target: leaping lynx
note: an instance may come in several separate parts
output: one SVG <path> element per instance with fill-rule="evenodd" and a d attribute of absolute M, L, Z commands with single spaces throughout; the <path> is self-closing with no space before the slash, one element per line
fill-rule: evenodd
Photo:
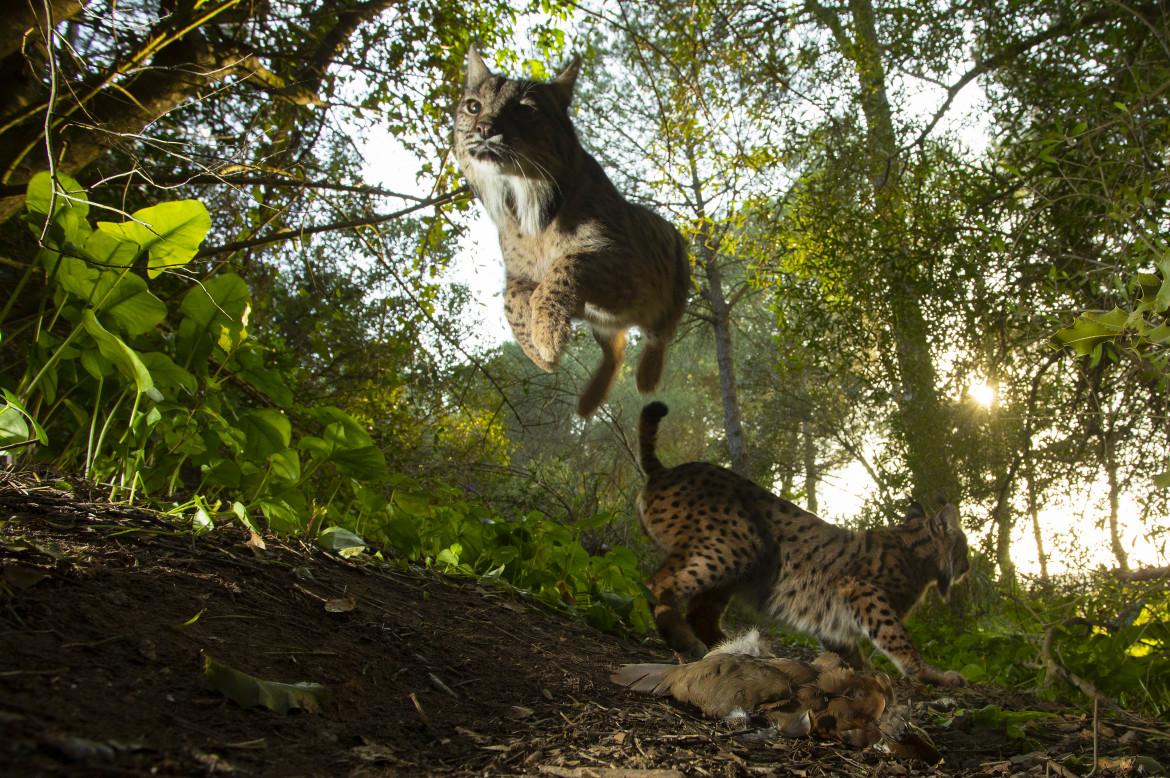
<path fill-rule="evenodd" d="M 461 169 L 498 229 L 506 272 L 505 313 L 517 341 L 534 364 L 549 372 L 555 369 L 569 339 L 572 319 L 585 319 L 602 349 L 602 361 L 579 399 L 578 414 L 589 417 L 603 402 L 621 365 L 628 327 L 639 326 L 647 342 L 637 370 L 637 388 L 645 394 L 658 386 L 666 350 L 684 310 L 689 289 L 690 268 L 685 246 L 677 230 L 654 212 L 623 199 L 594 158 L 582 148 L 567 112 L 580 66 L 576 59 L 550 83 L 509 79 L 491 72 L 474 48 L 469 53 L 464 95 L 454 115 L 454 150 Z"/>
<path fill-rule="evenodd" d="M 643 529 L 668 555 L 648 584 L 656 600 L 654 616 L 662 636 L 673 649 L 693 659 L 721 640 L 720 616 L 735 593 L 759 611 L 798 630 L 813 635 L 856 668 L 866 665 L 857 645 L 858 638 L 869 638 L 905 675 L 927 682 L 951 687 L 965 684 L 956 671 L 941 671 L 922 660 L 901 623 L 932 583 L 943 593 L 968 571 L 967 542 L 954 507 L 947 505 L 930 517 L 916 504 L 901 525 L 856 532 L 833 526 L 726 469 L 697 461 L 666 469 L 655 453 L 658 425 L 668 408 L 657 401 L 643 408 L 639 430 L 641 463 L 648 481 L 636 500 Z"/>

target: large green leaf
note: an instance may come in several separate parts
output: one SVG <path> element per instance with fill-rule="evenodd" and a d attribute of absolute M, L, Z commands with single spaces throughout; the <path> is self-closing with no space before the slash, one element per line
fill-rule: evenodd
<path fill-rule="evenodd" d="M 315 418 L 327 425 L 324 436 L 328 439 L 342 445 L 353 448 L 372 445 L 373 441 L 363 426 L 348 413 L 341 409 L 331 406 L 324 406 L 313 409 L 310 413 Z"/>
<path fill-rule="evenodd" d="M 204 678 L 209 687 L 223 694 L 244 708 L 262 706 L 283 716 L 294 710 L 317 712 L 328 693 L 326 687 L 316 683 L 302 682 L 291 684 L 262 680 L 246 673 L 234 669 L 217 661 L 205 653 L 204 658 Z"/>
<path fill-rule="evenodd" d="M 318 544 L 327 549 L 338 552 L 341 556 L 350 557 L 363 553 L 368 545 L 361 537 L 350 531 L 341 527 L 331 526 L 321 531 L 317 539 Z"/>
<path fill-rule="evenodd" d="M 241 277 L 232 273 L 222 273 L 192 288 L 185 296 L 180 309 L 183 314 L 203 326 L 217 320 L 225 325 L 243 325 L 250 306 L 250 294 L 247 286 Z"/>
<path fill-rule="evenodd" d="M 51 275 L 55 271 L 55 280 L 61 287 L 74 296 L 88 302 L 95 302 L 104 297 L 117 282 L 118 273 L 100 270 L 75 257 L 65 256 L 51 252 L 43 252 L 40 257 Z"/>
<path fill-rule="evenodd" d="M 111 333 L 102 326 L 91 309 L 85 309 L 82 314 L 82 323 L 87 333 L 95 340 L 102 355 L 116 366 L 124 375 L 135 383 L 139 394 L 145 394 L 157 401 L 162 399 L 161 394 L 155 389 L 152 377 L 139 355 L 117 336 Z"/>
<path fill-rule="evenodd" d="M 168 389 L 183 389 L 192 395 L 199 389 L 196 380 L 191 373 L 178 365 L 166 354 L 159 352 L 143 352 L 138 355 L 151 375 L 157 387 Z"/>
<path fill-rule="evenodd" d="M 133 242 L 149 253 L 148 264 L 148 275 L 152 278 L 160 274 L 163 270 L 182 266 L 191 261 L 211 226 L 210 218 L 205 206 L 198 200 L 183 200 L 163 203 L 136 211 L 130 220 L 122 223 L 98 222 L 98 229 L 119 240 Z"/>
<path fill-rule="evenodd" d="M 276 406 L 283 407 L 292 405 L 293 395 L 281 371 L 264 367 L 264 352 L 260 347 L 245 344 L 235 352 L 235 360 L 239 367 L 237 375 L 267 396 Z"/>
<path fill-rule="evenodd" d="M 151 330 L 166 317 L 167 311 L 166 305 L 148 290 L 145 280 L 133 273 L 126 273 L 100 305 L 100 310 L 109 315 L 118 326 L 126 333 L 132 335 L 142 334 Z"/>
<path fill-rule="evenodd" d="M 1157 292 L 1150 303 L 1153 311 L 1158 313 L 1166 311 L 1170 306 L 1170 258 L 1158 260 L 1157 265 L 1158 269 L 1161 275 L 1161 283 Z"/>
<path fill-rule="evenodd" d="M 297 482 L 301 476 L 301 468 L 299 454 L 295 449 L 287 448 L 282 451 L 275 452 L 269 456 L 269 460 L 272 476 L 279 480 L 291 483 Z"/>
<path fill-rule="evenodd" d="M 1101 342 L 1114 339 L 1124 333 L 1130 315 L 1118 308 L 1107 311 L 1088 311 L 1076 319 L 1072 326 L 1058 330 L 1052 337 L 1056 345 L 1069 345 L 1080 355 L 1085 356 L 1090 354 L 1095 346 Z"/>
<path fill-rule="evenodd" d="M 264 515 L 271 529 L 277 532 L 291 534 L 301 531 L 305 526 L 308 519 L 307 501 L 302 493 L 295 489 L 286 489 L 277 496 L 267 499 L 261 499 L 256 503 Z"/>
<path fill-rule="evenodd" d="M 288 419 L 281 411 L 269 408 L 250 411 L 241 417 L 239 426 L 246 436 L 246 449 L 250 457 L 256 460 L 262 460 L 272 455 L 286 450 L 291 440 L 291 425 Z"/>
<path fill-rule="evenodd" d="M 87 349 L 81 353 L 80 362 L 85 371 L 95 379 L 100 379 L 107 378 L 114 374 L 115 370 L 113 362 L 105 357 L 101 351 L 92 349 Z"/>
<path fill-rule="evenodd" d="M 6 404 L 0 410 L 0 447 L 16 443 L 21 443 L 29 439 L 29 428 L 23 414 L 10 404 Z"/>
<path fill-rule="evenodd" d="M 72 208 L 78 216 L 84 218 L 89 212 L 88 199 L 84 189 L 74 178 L 62 173 L 57 174 L 58 185 L 56 199 L 53 198 L 54 189 L 52 176 L 45 170 L 34 175 L 29 181 L 26 196 L 26 208 L 30 213 L 45 216 L 49 215 L 51 204 L 54 215 L 67 207 Z"/>
<path fill-rule="evenodd" d="M 139 245 L 131 241 L 120 240 L 107 232 L 95 229 L 86 239 L 82 247 L 83 254 L 95 264 L 99 266 L 118 267 L 129 267 L 142 250 Z"/>
<path fill-rule="evenodd" d="M 388 474 L 388 470 L 383 452 L 375 446 L 364 446 L 359 448 L 334 450 L 329 456 L 328 461 L 333 462 L 342 473 L 355 479 L 365 481 L 385 479 Z"/>

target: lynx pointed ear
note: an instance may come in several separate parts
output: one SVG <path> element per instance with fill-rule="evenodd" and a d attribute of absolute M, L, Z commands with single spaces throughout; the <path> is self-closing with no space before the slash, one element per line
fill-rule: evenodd
<path fill-rule="evenodd" d="M 941 508 L 932 518 L 932 527 L 937 534 L 954 534 L 962 532 L 957 511 L 954 505 L 948 503 Z"/>
<path fill-rule="evenodd" d="M 467 63 L 467 70 L 465 86 L 470 89 L 478 85 L 484 80 L 493 75 L 484 62 L 476 48 L 473 46 L 468 50 Z"/>
<path fill-rule="evenodd" d="M 911 521 L 916 519 L 925 518 L 927 514 L 922 504 L 917 501 L 913 501 L 907 508 L 904 517 L 904 521 Z"/>
<path fill-rule="evenodd" d="M 570 63 L 563 69 L 551 83 L 555 90 L 562 105 L 566 108 L 571 102 L 576 80 L 580 71 L 581 62 L 580 57 L 574 57 Z"/>

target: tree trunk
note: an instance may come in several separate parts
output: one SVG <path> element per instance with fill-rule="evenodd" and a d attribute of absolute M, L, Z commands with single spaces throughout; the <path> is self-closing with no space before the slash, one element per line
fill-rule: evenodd
<path fill-rule="evenodd" d="M 1037 490 L 1030 466 L 1026 480 L 1027 488 L 1028 509 L 1031 521 L 1034 539 L 1036 546 L 1041 580 L 1048 581 L 1047 556 L 1039 516 L 1039 510 L 1037 496 Z"/>
<path fill-rule="evenodd" d="M 691 175 L 691 189 L 694 199 L 693 206 L 700 226 L 697 235 L 699 262 L 706 279 L 706 296 L 712 312 L 711 322 L 714 335 L 725 431 L 728 444 L 731 469 L 742 476 L 748 476 L 748 458 L 738 399 L 737 384 L 734 370 L 729 306 L 723 289 L 718 250 L 719 241 L 713 234 L 712 223 L 705 209 L 706 202 L 693 149 L 688 144 L 687 152 Z"/>
<path fill-rule="evenodd" d="M 818 512 L 818 505 L 816 489 L 818 476 L 819 475 L 816 463 L 816 451 L 815 440 L 812 433 L 812 425 L 810 420 L 806 418 L 801 420 L 800 427 L 803 461 L 805 498 L 805 508 L 814 514 Z"/>
<path fill-rule="evenodd" d="M 710 246 L 701 246 L 701 261 L 707 282 L 707 298 L 713 313 L 712 321 L 715 343 L 725 430 L 729 449 L 731 469 L 741 475 L 747 476 L 748 464 L 745 437 L 742 425 L 733 360 L 729 308 L 722 286 L 722 280 L 716 252 Z"/>
<path fill-rule="evenodd" d="M 996 529 L 996 543 L 995 552 L 997 565 L 1000 571 L 1000 580 L 1010 586 L 1014 585 L 1016 578 L 1016 568 L 1010 554 L 1011 540 L 1011 533 L 1013 526 L 1010 507 L 1001 503 L 998 507 L 994 518 Z"/>
<path fill-rule="evenodd" d="M 959 486 L 948 457 L 946 424 L 942 422 L 935 382 L 935 373 L 914 259 L 907 247 L 904 215 L 907 205 L 900 183 L 900 164 L 896 130 L 886 88 L 883 62 L 872 0 L 848 0 L 850 25 L 847 29 L 836 11 L 809 0 L 810 11 L 833 35 L 843 55 L 853 63 L 857 75 L 860 105 L 866 122 L 867 149 L 866 172 L 874 193 L 874 216 L 879 266 L 886 279 L 886 296 L 901 391 L 897 393 L 898 425 L 917 497 L 929 503 L 938 498 L 958 500 Z"/>
<path fill-rule="evenodd" d="M 31 84 L 36 90 L 32 104 L 24 92 L 12 89 L 0 91 L 0 180 L 5 196 L 0 196 L 0 224 L 19 212 L 23 205 L 23 187 L 35 172 L 49 167 L 44 134 L 46 109 L 51 109 L 52 126 L 49 138 L 56 170 L 74 176 L 113 146 L 137 135 L 153 122 L 207 89 L 233 76 L 246 78 L 251 86 L 262 88 L 274 98 L 303 105 L 318 101 L 312 91 L 356 27 L 401 0 L 372 0 L 338 11 L 336 3 L 321 3 L 304 17 L 303 24 L 310 29 L 316 24 L 327 31 L 304 52 L 288 52 L 290 61 L 304 63 L 300 78 L 284 79 L 270 72 L 244 44 L 210 41 L 203 31 L 222 21 L 235 4 L 179 4 L 180 10 L 167 16 L 146 37 L 142 51 L 124 51 L 111 71 L 94 74 L 87 84 L 59 90 L 52 106 L 42 83 Z M 9 70 L 28 76 L 30 66 L 39 73 L 45 63 L 28 61 L 13 28 L 0 35 L 0 76 L 8 78 Z M 17 3 L 16 27 L 33 30 L 25 43 L 46 52 L 40 1 Z M 56 22 L 77 13 L 82 4 L 79 0 L 51 0 Z"/>
<path fill-rule="evenodd" d="M 1116 459 L 1114 440 L 1110 430 L 1105 427 L 1103 422 L 1101 433 L 1102 458 L 1108 486 L 1109 513 L 1107 519 L 1107 527 L 1109 534 L 1111 549 L 1118 563 L 1119 570 L 1126 573 L 1129 569 L 1128 555 L 1120 537 L 1119 514 L 1119 508 L 1120 486 L 1118 476 L 1118 465 Z"/>

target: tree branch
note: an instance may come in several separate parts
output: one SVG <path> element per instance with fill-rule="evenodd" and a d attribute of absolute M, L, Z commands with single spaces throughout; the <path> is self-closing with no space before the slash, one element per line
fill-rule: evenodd
<path fill-rule="evenodd" d="M 925 127 L 914 140 L 902 147 L 899 151 L 904 152 L 915 146 L 920 146 L 935 128 L 960 92 L 975 79 L 1008 63 L 1033 48 L 1063 35 L 1102 23 L 1116 21 L 1122 14 L 1123 10 L 1102 8 L 1082 16 L 1070 22 L 1059 22 L 1048 28 L 1038 32 L 1002 49 L 986 59 L 980 60 L 957 81 L 948 88 L 945 100 Z M 1157 3 L 1125 10 L 1144 19 L 1150 13 L 1159 13 Z"/>
<path fill-rule="evenodd" d="M 196 259 L 223 254 L 263 245 L 301 238 L 326 232 L 376 225 L 397 219 L 428 207 L 442 205 L 456 201 L 469 194 L 470 190 L 466 186 L 388 214 L 377 215 L 301 228 L 282 228 L 266 235 L 203 249 L 198 252 Z"/>

